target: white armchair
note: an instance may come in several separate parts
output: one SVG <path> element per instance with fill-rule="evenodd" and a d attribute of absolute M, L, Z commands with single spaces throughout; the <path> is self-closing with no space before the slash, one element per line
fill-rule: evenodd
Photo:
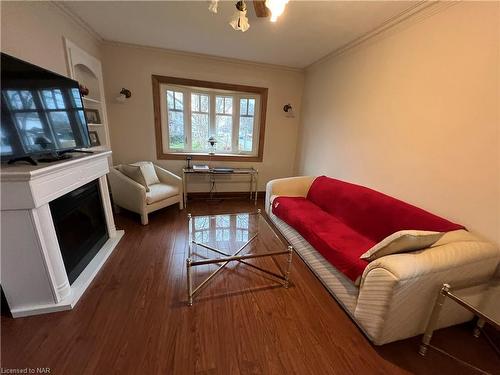
<path fill-rule="evenodd" d="M 156 165 L 154 167 L 157 176 L 160 182 L 149 186 L 147 191 L 146 187 L 130 178 L 121 172 L 121 165 L 117 165 L 110 169 L 109 178 L 113 201 L 115 205 L 132 211 L 141 215 L 141 222 L 144 226 L 148 224 L 148 214 L 159 209 L 178 203 L 181 210 L 183 209 L 183 200 L 182 181 L 180 177 Z"/>

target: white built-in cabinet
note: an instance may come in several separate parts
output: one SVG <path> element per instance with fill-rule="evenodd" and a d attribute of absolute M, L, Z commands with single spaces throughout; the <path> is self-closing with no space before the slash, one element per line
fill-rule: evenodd
<path fill-rule="evenodd" d="M 89 131 L 96 131 L 100 142 L 101 146 L 91 148 L 91 150 L 102 151 L 111 149 L 105 97 L 101 62 L 96 58 L 85 51 L 68 39 L 65 38 L 65 45 L 69 76 L 89 89 L 89 94 L 83 98 L 83 103 L 85 108 L 98 110 L 100 121 L 99 123 L 88 122 Z"/>

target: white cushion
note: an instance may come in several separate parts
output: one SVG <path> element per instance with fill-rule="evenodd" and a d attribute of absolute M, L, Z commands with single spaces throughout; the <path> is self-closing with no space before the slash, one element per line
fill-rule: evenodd
<path fill-rule="evenodd" d="M 149 186 L 150 191 L 146 193 L 146 200 L 147 204 L 151 204 L 180 194 L 179 188 L 175 186 L 168 185 L 159 183 Z"/>
<path fill-rule="evenodd" d="M 371 248 L 366 252 L 360 256 L 360 259 L 371 261 L 387 255 L 413 251 L 430 247 L 433 244 L 439 240 L 445 233 L 439 232 L 411 230 L 403 230 L 392 234 Z"/>
<path fill-rule="evenodd" d="M 122 173 L 136 182 L 140 184 L 145 187 L 146 191 L 149 192 L 149 188 L 147 183 L 141 170 L 140 166 L 136 165 L 121 165 L 119 169 L 121 173 Z"/>
<path fill-rule="evenodd" d="M 139 166 L 140 168 L 143 176 L 147 185 L 148 186 L 152 186 L 151 185 L 160 183 L 160 181 L 156 173 L 153 163 L 148 161 L 140 161 L 142 162 L 137 162 L 130 165 Z"/>

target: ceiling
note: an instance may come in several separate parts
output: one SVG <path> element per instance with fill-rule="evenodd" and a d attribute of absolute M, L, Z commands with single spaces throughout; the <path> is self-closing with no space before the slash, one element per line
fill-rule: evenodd
<path fill-rule="evenodd" d="M 244 33 L 232 29 L 227 23 L 235 10 L 233 1 L 219 1 L 219 14 L 213 14 L 208 11 L 208 1 L 71 1 L 63 3 L 65 7 L 84 22 L 105 40 L 191 52 L 299 68 L 303 68 L 380 25 L 389 19 L 414 6 L 417 2 L 401 1 L 290 1 L 283 14 L 276 23 L 271 23 L 268 18 L 256 18 L 252 3 L 248 2 L 248 14 L 250 29 Z"/>

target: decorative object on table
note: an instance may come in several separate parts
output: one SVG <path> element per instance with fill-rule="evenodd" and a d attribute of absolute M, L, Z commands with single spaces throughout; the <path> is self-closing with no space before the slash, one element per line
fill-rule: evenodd
<path fill-rule="evenodd" d="M 212 135 L 208 140 L 209 145 L 210 143 L 211 149 L 210 153 L 213 154 L 215 153 L 215 146 L 217 142 L 215 138 Z"/>
<path fill-rule="evenodd" d="M 209 170 L 209 166 L 207 165 L 195 164 L 192 169 L 195 171 L 207 171 Z"/>
<path fill-rule="evenodd" d="M 217 142 L 217 140 L 212 136 L 208 139 L 208 143 L 210 144 L 211 149 L 209 152 L 209 156 L 208 167 L 211 167 L 211 159 L 212 157 L 215 153 L 215 146 Z"/>
<path fill-rule="evenodd" d="M 82 97 L 84 97 L 88 95 L 89 93 L 89 89 L 85 86 L 81 84 L 79 84 L 79 90 Z"/>
<path fill-rule="evenodd" d="M 84 109 L 87 122 L 91 124 L 101 124 L 101 121 L 99 111 L 96 109 L 91 109 L 85 108 L 87 109 Z"/>
<path fill-rule="evenodd" d="M 236 30 L 244 32 L 248 30 L 250 26 L 248 20 L 247 16 L 246 18 L 247 9 L 246 5 L 244 1 L 238 1 L 235 6 L 237 10 L 233 15 L 229 24 L 231 25 L 234 30 Z"/>
<path fill-rule="evenodd" d="M 97 131 L 89 131 L 89 137 L 91 145 L 91 147 L 101 146 L 99 145 L 101 145 Z"/>
<path fill-rule="evenodd" d="M 131 91 L 125 88 L 122 88 L 122 89 L 120 92 L 118 97 L 116 97 L 116 101 L 120 103 L 123 103 L 132 96 L 132 95 Z"/>
<path fill-rule="evenodd" d="M 191 164 L 192 156 L 188 155 L 186 158 L 186 169 L 191 169 Z"/>

